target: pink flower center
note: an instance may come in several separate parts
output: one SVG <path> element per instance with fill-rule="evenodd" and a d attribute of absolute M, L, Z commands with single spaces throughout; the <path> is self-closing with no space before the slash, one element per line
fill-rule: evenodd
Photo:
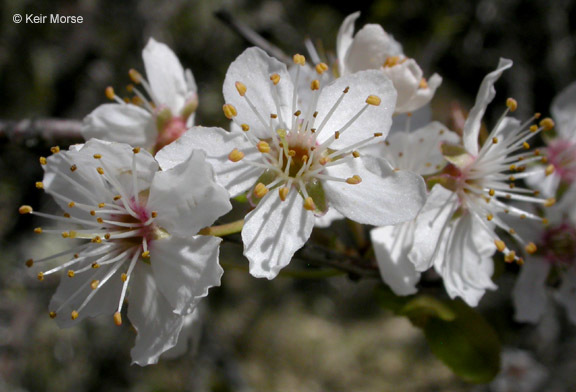
<path fill-rule="evenodd" d="M 547 151 L 548 151 L 548 162 L 553 165 L 556 173 L 560 176 L 563 181 L 570 182 L 576 180 L 576 142 L 565 140 L 555 140 L 549 144 Z"/>
<path fill-rule="evenodd" d="M 576 258 L 576 228 L 568 223 L 564 222 L 560 226 L 552 227 L 545 231 L 542 237 L 542 244 L 540 248 L 541 249 L 546 260 L 553 265 L 566 266 L 573 264 Z"/>
<path fill-rule="evenodd" d="M 187 129 L 186 123 L 186 119 L 181 116 L 172 117 L 164 126 L 163 129 L 160 129 L 156 142 L 155 151 L 159 150 L 163 147 L 171 143 L 180 137 Z"/>

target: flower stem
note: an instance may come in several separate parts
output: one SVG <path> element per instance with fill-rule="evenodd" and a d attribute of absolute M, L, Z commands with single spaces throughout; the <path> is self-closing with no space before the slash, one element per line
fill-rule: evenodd
<path fill-rule="evenodd" d="M 209 235 L 221 237 L 232 234 L 239 233 L 242 229 L 244 224 L 244 220 L 243 219 L 229 223 L 210 227 L 203 228 L 205 229 L 200 230 L 199 234 L 204 235 Z"/>

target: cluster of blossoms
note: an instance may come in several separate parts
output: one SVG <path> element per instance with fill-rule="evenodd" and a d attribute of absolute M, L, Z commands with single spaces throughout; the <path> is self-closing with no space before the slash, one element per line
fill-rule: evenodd
<path fill-rule="evenodd" d="M 566 186 L 576 177 L 573 107 L 576 103 L 576 87 L 569 88 L 555 104 L 559 136 L 548 143 L 547 155 L 528 144 L 540 132 L 550 133 L 555 122 L 537 115 L 523 123 L 508 115 L 518 107 L 515 100 L 507 99 L 507 108 L 490 132 L 482 132 L 482 118 L 495 93 L 494 84 L 513 63 L 505 58 L 484 79 L 461 132 L 453 132 L 439 122 L 430 122 L 417 130 L 399 130 L 393 124 L 428 104 L 443 80 L 436 73 L 427 80 L 416 61 L 404 55 L 401 45 L 378 25 L 366 25 L 354 35 L 355 13 L 346 18 L 338 34 L 336 60 L 323 62 L 312 46 L 308 45 L 313 66 L 299 53 L 288 66 L 255 47 L 246 50 L 229 66 L 223 86 L 223 112 L 231 122 L 229 130 L 193 125 L 198 102 L 195 80 L 167 46 L 151 39 L 143 52 L 147 80 L 136 70 L 130 70 L 132 99 L 120 99 L 110 86 L 105 93 L 114 103 L 102 105 L 86 117 L 82 134 L 88 142 L 40 159 L 46 175 L 37 185 L 51 195 L 64 211 L 63 215 L 46 214 L 24 205 L 19 211 L 64 224 L 65 228 L 38 228 L 34 231 L 84 241 L 63 252 L 26 263 L 42 279 L 61 270 L 66 274 L 50 304 L 50 316 L 65 328 L 87 317 L 108 313 L 120 326 L 125 298 L 130 298 L 127 315 L 138 333 L 132 359 L 140 365 L 155 363 L 160 355 L 184 340 L 182 329 L 195 323 L 200 299 L 206 296 L 210 287 L 218 286 L 223 272 L 218 260 L 220 240 L 209 226 L 232 209 L 229 199 L 245 194 L 252 208 L 239 226 L 251 275 L 274 279 L 309 238 L 314 227 L 324 227 L 341 218 L 373 226 L 371 238 L 381 277 L 398 295 L 414 294 L 421 274 L 433 267 L 443 280 L 448 295 L 476 307 L 486 290 L 495 289 L 493 255 L 499 250 L 507 262 L 524 263 L 515 296 L 520 320 L 536 321 L 542 311 L 525 305 L 546 302 L 544 284 L 552 267 L 561 271 L 560 301 L 565 303 L 576 323 L 575 293 L 576 214 L 563 215 L 576 190 Z M 562 199 L 544 219 L 541 207 L 552 207 L 562 190 Z M 535 223 L 534 230 L 524 233 L 529 225 L 516 223 L 524 219 Z M 544 189 L 531 190 L 524 185 L 535 183 Z"/>

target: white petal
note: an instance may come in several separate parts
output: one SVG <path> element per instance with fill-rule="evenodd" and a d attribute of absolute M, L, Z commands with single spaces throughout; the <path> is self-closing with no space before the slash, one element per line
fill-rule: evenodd
<path fill-rule="evenodd" d="M 291 124 L 292 114 L 293 84 L 285 64 L 269 56 L 261 49 L 254 47 L 246 50 L 229 66 L 223 86 L 223 92 L 226 103 L 231 104 L 236 108 L 238 114 L 235 119 L 238 123 L 249 125 L 253 133 L 260 139 L 270 138 L 268 126 L 271 114 L 276 114 L 286 123 Z M 254 105 L 265 124 L 261 121 L 256 113 L 252 110 L 244 97 L 240 96 L 235 86 L 235 82 L 242 82 L 247 88 L 246 95 Z M 280 82 L 275 86 L 269 77 L 276 73 L 280 75 Z M 280 107 L 276 106 L 274 89 L 277 94 Z"/>
<path fill-rule="evenodd" d="M 558 301 L 563 304 L 566 309 L 568 317 L 571 323 L 576 325 L 576 267 L 572 266 L 568 271 L 566 271 L 562 278 L 562 283 L 559 291 L 557 297 Z"/>
<path fill-rule="evenodd" d="M 371 70 L 344 76 L 322 89 L 318 101 L 317 110 L 318 114 L 315 123 L 316 127 L 320 127 L 334 105 L 342 95 L 345 88 L 349 87 L 349 90 L 338 107 L 330 117 L 324 126 L 318 130 L 318 141 L 322 142 L 332 136 L 335 131 L 340 131 L 362 108 L 366 107 L 366 100 L 370 94 L 380 97 L 381 101 L 379 106 L 369 105 L 356 121 L 342 132 L 340 138 L 331 144 L 330 148 L 337 149 L 342 148 L 370 137 L 375 133 L 382 133 L 384 139 L 389 132 L 396 101 L 396 92 L 390 80 L 379 71 Z"/>
<path fill-rule="evenodd" d="M 432 114 L 431 110 L 430 105 L 425 105 L 421 108 L 416 110 L 409 115 L 401 113 L 398 113 L 393 116 L 393 123 L 391 128 L 390 133 L 401 132 L 408 132 L 424 127 L 432 121 Z"/>
<path fill-rule="evenodd" d="M 353 161 L 326 168 L 326 172 L 331 176 L 345 179 L 357 175 L 361 176 L 362 182 L 353 186 L 345 182 L 329 181 L 323 181 L 324 190 L 330 206 L 335 208 L 346 217 L 360 223 L 381 226 L 396 224 L 410 220 L 414 218 L 424 203 L 425 199 L 425 185 L 421 176 L 403 171 L 393 172 L 386 164 L 378 160 L 382 172 L 377 175 L 367 169 L 360 158 Z"/>
<path fill-rule="evenodd" d="M 469 115 L 464 125 L 463 132 L 463 140 L 465 149 L 471 154 L 475 156 L 478 154 L 478 138 L 482 119 L 487 106 L 493 99 L 496 93 L 493 85 L 494 85 L 504 71 L 512 66 L 512 61 L 507 59 L 501 58 L 496 70 L 486 75 L 481 84 L 477 95 L 475 105 L 470 111 Z"/>
<path fill-rule="evenodd" d="M 191 345 L 191 352 L 194 354 L 198 346 L 198 343 L 201 336 L 203 321 L 202 313 L 198 305 L 191 314 L 184 316 L 183 326 L 178 338 L 178 341 L 176 345 L 163 353 L 161 359 L 173 359 L 183 355 L 188 351 Z"/>
<path fill-rule="evenodd" d="M 433 265 L 435 252 L 438 253 L 437 247 L 441 247 L 448 238 L 445 227 L 449 225 L 449 221 L 452 215 L 454 205 L 457 201 L 454 194 L 440 185 L 435 185 L 429 195 L 425 204 L 416 219 L 416 227 L 414 237 L 414 244 L 410 252 L 409 257 L 415 265 L 418 271 L 425 271 Z"/>
<path fill-rule="evenodd" d="M 391 67 L 385 67 L 382 72 L 391 79 L 397 91 L 398 95 L 395 112 L 408 112 L 404 108 L 408 107 L 408 103 L 417 92 L 423 75 L 422 71 L 414 59 L 407 59 L 406 61 Z"/>
<path fill-rule="evenodd" d="M 142 54 L 146 71 L 147 78 L 153 92 L 155 101 L 158 106 L 168 106 L 174 115 L 179 115 L 185 103 L 188 92 L 188 84 L 185 78 L 184 70 L 178 59 L 174 53 L 167 45 L 158 42 L 151 37 Z"/>
<path fill-rule="evenodd" d="M 155 143 L 157 132 L 154 120 L 151 113 L 137 106 L 130 104 L 105 104 L 99 106 L 84 119 L 82 130 L 83 137 L 87 140 L 93 138 L 107 141 L 127 143 L 133 146 L 138 146 L 148 149 L 152 148 Z"/>
<path fill-rule="evenodd" d="M 532 175 L 526 177 L 525 180 L 528 185 L 533 188 L 537 189 L 541 193 L 542 197 L 548 198 L 556 196 L 556 192 L 560 184 L 561 178 L 557 173 L 553 173 L 547 176 L 543 167 L 537 167 L 529 170 L 535 171 Z"/>
<path fill-rule="evenodd" d="M 157 287 L 151 268 L 148 264 L 138 262 L 133 272 L 131 278 L 128 312 L 128 317 L 137 332 L 136 341 L 131 353 L 133 362 L 141 366 L 157 363 L 159 356 L 167 350 L 175 346 L 183 323 L 183 316 L 174 313 L 171 307 Z"/>
<path fill-rule="evenodd" d="M 559 93 L 554 99 L 552 103 L 551 110 L 553 117 L 556 122 L 556 128 L 561 137 L 568 140 L 576 140 L 576 116 L 573 114 L 576 113 L 576 82 L 571 84 Z"/>
<path fill-rule="evenodd" d="M 449 234 L 450 238 L 443 257 L 438 257 L 435 261 L 435 268 L 442 275 L 447 292 L 451 298 L 460 297 L 470 306 L 476 307 L 486 290 L 493 290 L 497 288 L 491 280 L 494 269 L 492 256 L 496 249 L 493 244 L 493 235 L 487 232 L 482 225 L 475 221 L 474 215 L 466 214 L 454 222 Z"/>
<path fill-rule="evenodd" d="M 203 150 L 207 155 L 207 160 L 213 167 L 219 183 L 223 185 L 229 192 L 231 197 L 235 197 L 255 184 L 258 177 L 262 174 L 263 170 L 246 164 L 246 161 L 258 161 L 261 154 L 252 145 L 241 132 L 227 132 L 220 128 L 193 127 L 184 134 L 176 141 L 165 147 L 156 154 L 156 158 L 164 171 L 187 159 L 194 149 Z M 228 159 L 228 155 L 235 148 L 245 154 L 244 159 L 238 162 L 232 162 Z"/>
<path fill-rule="evenodd" d="M 358 11 L 347 16 L 344 20 L 338 31 L 336 47 L 338 60 L 339 72 L 341 76 L 346 73 L 345 64 L 345 58 L 353 39 L 354 26 L 355 22 L 360 15 L 360 11 Z"/>
<path fill-rule="evenodd" d="M 408 258 L 408 251 L 412 244 L 414 224 L 412 221 L 395 226 L 387 226 L 374 229 L 370 233 L 372 242 L 379 268 L 380 274 L 385 283 L 398 295 L 409 295 L 417 292 L 416 285 L 420 278 L 420 273 L 416 271 L 414 265 Z"/>
<path fill-rule="evenodd" d="M 357 32 L 349 49 L 347 52 L 345 60 L 345 68 L 348 73 L 354 73 L 362 70 L 373 69 L 380 69 L 388 57 L 402 55 L 402 46 L 378 24 L 367 24 Z"/>
<path fill-rule="evenodd" d="M 216 219 L 231 210 L 228 192 L 215 181 L 212 168 L 206 161 L 206 154 L 200 150 L 194 150 L 186 161 L 168 170 L 158 172 L 155 177 L 150 188 L 150 194 L 147 205 L 150 210 L 158 213 L 157 222 L 171 234 L 183 236 L 190 236 L 195 234 L 201 229 L 212 224 Z"/>
<path fill-rule="evenodd" d="M 550 264 L 543 260 L 538 258 L 530 258 L 521 268 L 520 273 L 516 281 L 512 294 L 515 310 L 515 320 L 519 322 L 526 322 L 535 323 L 539 321 L 546 309 L 547 300 L 546 287 L 545 283 L 550 269 Z"/>
<path fill-rule="evenodd" d="M 418 88 L 415 94 L 402 106 L 398 104 L 395 111 L 402 113 L 412 112 L 422 107 L 430 102 L 434 95 L 437 89 L 442 83 L 442 78 L 437 74 L 433 74 L 430 78 L 427 83 L 427 88 Z"/>
<path fill-rule="evenodd" d="M 242 237 L 244 244 L 244 255 L 250 260 L 250 274 L 256 277 L 264 277 L 272 280 L 284 266 L 288 265 L 294 253 L 303 246 L 309 237 L 314 225 L 314 217 L 313 213 L 303 208 L 303 199 L 295 189 L 291 189 L 285 201 L 281 201 L 277 191 L 272 190 L 262 199 L 254 211 L 250 212 L 246 217 L 242 233 Z"/>
<path fill-rule="evenodd" d="M 371 156 L 384 158 L 396 169 L 411 171 L 421 175 L 426 175 L 435 173 L 447 163 L 444 159 L 441 150 L 442 143 L 455 143 L 459 142 L 460 138 L 457 134 L 449 130 L 442 124 L 438 122 L 432 122 L 424 127 L 412 132 L 395 132 L 390 135 L 385 142 L 376 143 L 361 149 L 361 152 Z"/>
<path fill-rule="evenodd" d="M 223 271 L 218 262 L 220 238 L 208 236 L 195 236 L 188 238 L 171 237 L 167 239 L 155 241 L 151 250 L 151 262 L 153 273 L 159 289 L 164 295 L 175 313 L 185 315 L 193 311 L 199 299 L 206 296 L 210 287 L 219 286 Z"/>
<path fill-rule="evenodd" d="M 344 219 L 344 216 L 338 212 L 335 208 L 329 208 L 327 212 L 324 215 L 320 216 L 316 216 L 314 226 L 318 228 L 326 228 L 330 226 L 334 221 Z"/>

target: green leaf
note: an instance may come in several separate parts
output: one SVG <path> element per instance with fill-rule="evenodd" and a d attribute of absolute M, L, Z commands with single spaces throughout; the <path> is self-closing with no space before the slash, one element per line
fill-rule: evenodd
<path fill-rule="evenodd" d="M 490 381 L 498 374 L 500 367 L 500 356 L 501 346 L 497 335 L 493 329 L 481 315 L 458 299 L 448 304 L 455 315 L 454 319 L 450 321 L 434 317 L 429 319 L 423 328 L 425 336 L 432 352 L 459 376 L 466 381 L 474 383 L 485 383 Z"/>
<path fill-rule="evenodd" d="M 410 300 L 400 309 L 398 314 L 408 317 L 414 325 L 423 328 L 428 322 L 431 317 L 434 317 L 446 321 L 453 321 L 456 317 L 455 312 L 446 304 L 444 302 L 427 295 L 420 295 Z"/>

